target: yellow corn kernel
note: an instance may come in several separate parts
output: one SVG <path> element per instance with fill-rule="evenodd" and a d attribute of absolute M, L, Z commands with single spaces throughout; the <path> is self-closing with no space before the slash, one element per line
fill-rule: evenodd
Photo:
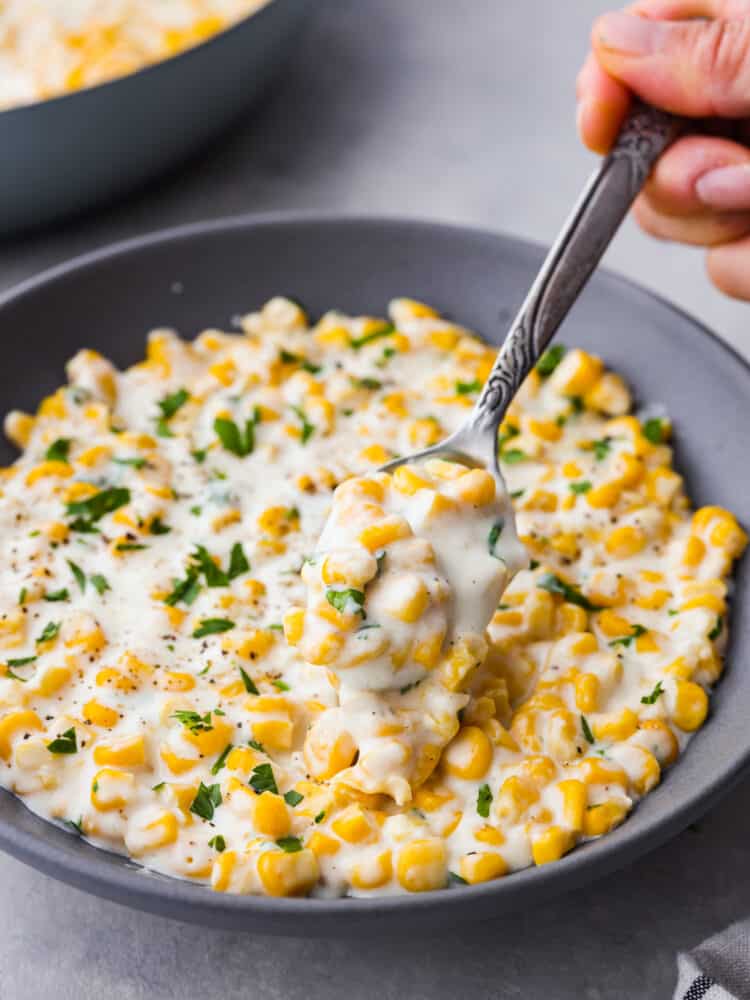
<path fill-rule="evenodd" d="M 253 815 L 255 826 L 259 833 L 263 834 L 273 839 L 277 839 L 288 834 L 291 824 L 288 807 L 282 797 L 269 791 L 264 791 L 255 799 Z"/>
<path fill-rule="evenodd" d="M 577 709 L 582 712 L 595 712 L 598 706 L 600 689 L 600 683 L 599 679 L 595 674 L 587 673 L 580 673 L 575 680 L 575 700 Z"/>
<path fill-rule="evenodd" d="M 318 857 L 334 855 L 340 850 L 341 845 L 340 841 L 319 830 L 315 830 L 310 836 L 306 846 Z"/>
<path fill-rule="evenodd" d="M 292 746 L 294 725 L 289 719 L 270 719 L 268 720 L 254 720 L 251 725 L 254 738 L 264 746 L 279 750 L 290 750 Z"/>
<path fill-rule="evenodd" d="M 696 535 L 690 535 L 685 544 L 685 548 L 683 558 L 684 565 L 690 568 L 694 568 L 698 566 L 704 558 L 706 551 L 705 543 Z"/>
<path fill-rule="evenodd" d="M 584 834 L 588 837 L 596 837 L 609 832 L 615 827 L 620 824 L 627 814 L 628 808 L 626 804 L 612 800 L 588 807 L 584 815 Z"/>
<path fill-rule="evenodd" d="M 640 596 L 635 598 L 634 603 L 639 607 L 645 610 L 660 610 L 664 605 L 672 596 L 671 591 L 661 588 L 656 588 L 649 594 Z"/>
<path fill-rule="evenodd" d="M 9 440 L 20 449 L 25 448 L 28 444 L 36 422 L 34 417 L 22 411 L 15 410 L 8 413 L 6 417 L 4 427 L 5 433 Z"/>
<path fill-rule="evenodd" d="M 552 420 L 545 420 L 529 417 L 526 422 L 526 429 L 533 435 L 543 440 L 550 442 L 555 442 L 559 440 L 562 435 L 562 427 Z"/>
<path fill-rule="evenodd" d="M 642 765 L 642 771 L 638 776 L 632 779 L 633 787 L 638 795 L 642 796 L 646 794 L 651 790 L 659 783 L 661 775 L 661 768 L 658 761 L 654 755 L 644 748 L 641 755 Z"/>
<path fill-rule="evenodd" d="M 602 716 L 598 719 L 593 721 L 592 726 L 596 740 L 609 740 L 618 741 L 627 739 L 635 732 L 638 726 L 638 718 L 635 712 L 628 708 L 624 708 L 619 714 L 615 715 Z"/>
<path fill-rule="evenodd" d="M 377 829 L 372 821 L 359 805 L 353 804 L 348 807 L 332 822 L 331 827 L 339 838 L 349 843 L 368 843 L 377 839 Z"/>
<path fill-rule="evenodd" d="M 577 537 L 575 532 L 560 532 L 553 536 L 550 542 L 552 548 L 561 555 L 568 559 L 573 560 L 577 558 L 579 554 L 579 546 Z"/>
<path fill-rule="evenodd" d="M 437 318 L 439 315 L 438 311 L 432 307 L 420 301 L 402 297 L 392 301 L 389 306 L 389 312 L 392 316 L 395 322 L 401 322 L 405 319 L 411 318 L 415 319 L 432 318 Z"/>
<path fill-rule="evenodd" d="M 427 333 L 427 339 L 430 345 L 439 350 L 445 351 L 449 351 L 453 349 L 458 341 L 460 334 L 457 330 L 451 328 L 433 329 Z"/>
<path fill-rule="evenodd" d="M 462 856 L 459 865 L 459 873 L 464 880 L 470 884 L 475 884 L 495 879 L 506 875 L 508 871 L 508 865 L 501 855 L 495 852 L 476 852 Z"/>
<path fill-rule="evenodd" d="M 381 465 L 392 459 L 392 454 L 380 444 L 375 443 L 366 447 L 360 452 L 359 457 L 362 461 L 369 462 L 376 465 Z"/>
<path fill-rule="evenodd" d="M 90 796 L 92 804 L 96 809 L 103 812 L 121 809 L 126 805 L 135 786 L 135 778 L 131 773 L 111 768 L 102 768 L 95 775 L 92 783 Z"/>
<path fill-rule="evenodd" d="M 495 500 L 496 488 L 494 479 L 490 473 L 481 469 L 472 469 L 459 477 L 455 482 L 454 491 L 462 501 L 478 506 L 484 506 Z"/>
<path fill-rule="evenodd" d="M 212 716 L 210 729 L 193 731 L 186 728 L 182 729 L 182 737 L 199 751 L 203 756 L 209 756 L 221 752 L 230 741 L 235 732 L 233 726 L 216 716 Z"/>
<path fill-rule="evenodd" d="M 512 775 L 504 780 L 498 794 L 495 809 L 499 818 L 515 822 L 539 799 L 539 792 L 532 782 L 517 775 Z"/>
<path fill-rule="evenodd" d="M 570 644 L 570 652 L 576 656 L 585 656 L 598 651 L 598 643 L 595 635 L 590 632 L 584 632 Z"/>
<path fill-rule="evenodd" d="M 128 767 L 135 767 L 144 765 L 146 761 L 145 744 L 143 735 L 133 736 L 111 744 L 101 743 L 94 748 L 93 755 L 94 762 L 99 765 L 110 765 Z"/>
<path fill-rule="evenodd" d="M 598 785 L 618 784 L 623 787 L 627 787 L 627 777 L 624 771 L 616 765 L 611 765 L 597 759 L 588 758 L 581 763 L 580 768 L 581 779 L 588 785 Z"/>
<path fill-rule="evenodd" d="M 532 855 L 534 862 L 538 866 L 557 861 L 574 846 L 574 836 L 572 832 L 556 826 L 551 826 L 532 840 Z"/>
<path fill-rule="evenodd" d="M 585 498 L 589 505 L 597 509 L 614 508 L 619 500 L 621 490 L 619 484 L 612 482 L 608 482 L 595 487 L 585 493 Z"/>
<path fill-rule="evenodd" d="M 691 681 L 678 681 L 677 685 L 673 718 L 676 725 L 685 732 L 692 732 L 700 727 L 705 720 L 708 710 L 708 697 L 703 688 Z"/>
<path fill-rule="evenodd" d="M 317 882 L 319 877 L 319 868 L 316 856 L 312 850 L 306 848 L 298 852 L 288 853 L 277 850 L 266 850 L 259 856 L 257 864 L 258 874 L 267 893 L 272 896 L 279 897 L 299 896 L 307 894 Z"/>
<path fill-rule="evenodd" d="M 393 474 L 393 485 L 396 490 L 405 495 L 411 496 L 422 489 L 428 489 L 432 488 L 432 483 L 426 478 L 417 473 L 414 469 L 406 465 L 403 465 L 396 468 Z"/>
<path fill-rule="evenodd" d="M 567 634 L 586 631 L 588 624 L 588 615 L 585 609 L 569 603 L 564 603 L 558 607 L 556 612 L 557 620 L 557 629 L 562 634 Z"/>
<path fill-rule="evenodd" d="M 603 610 L 598 614 L 597 623 L 604 634 L 609 637 L 617 637 L 630 635 L 632 632 L 632 624 L 625 618 L 610 610 Z"/>
<path fill-rule="evenodd" d="M 609 553 L 617 558 L 629 558 L 641 552 L 645 546 L 647 541 L 645 534 L 640 528 L 630 525 L 623 525 L 611 531 L 606 541 L 606 548 Z"/>
<path fill-rule="evenodd" d="M 602 360 L 582 350 L 577 349 L 569 351 L 558 366 L 551 378 L 556 390 L 567 396 L 584 396 L 601 376 L 603 369 Z"/>
<path fill-rule="evenodd" d="M 212 867 L 211 878 L 211 887 L 214 891 L 225 892 L 229 888 L 231 877 L 237 862 L 237 855 L 235 851 L 225 850 L 215 860 Z"/>
<path fill-rule="evenodd" d="M 647 631 L 635 638 L 635 648 L 638 653 L 660 652 L 660 647 L 652 633 Z"/>
<path fill-rule="evenodd" d="M 434 838 L 426 838 L 413 841 L 402 848 L 398 855 L 396 869 L 397 879 L 402 887 L 411 892 L 429 891 L 443 887 L 446 883 L 447 874 L 445 845 L 442 839 Z"/>
<path fill-rule="evenodd" d="M 443 429 L 439 421 L 427 418 L 423 418 L 412 421 L 409 426 L 408 431 L 409 440 L 411 445 L 416 448 L 425 448 L 437 443 L 444 435 Z"/>
<path fill-rule="evenodd" d="M 67 416 L 67 411 L 65 403 L 64 391 L 62 388 L 57 390 L 54 394 L 44 398 L 39 406 L 37 416 L 54 417 L 58 419 L 63 419 Z"/>
<path fill-rule="evenodd" d="M 33 730 L 40 731 L 44 729 L 41 719 L 33 710 L 17 710 L 9 713 L 0 718 L 0 755 L 5 761 L 10 758 L 12 750 L 12 740 L 17 734 L 29 732 Z"/>
<path fill-rule="evenodd" d="M 495 846 L 499 846 L 505 843 L 505 837 L 499 829 L 487 824 L 477 830 L 474 835 L 476 840 Z"/>
<path fill-rule="evenodd" d="M 356 865 L 352 867 L 349 877 L 350 883 L 354 888 L 364 890 L 379 888 L 391 880 L 392 876 L 392 857 L 390 849 L 380 854 L 370 862 Z"/>
<path fill-rule="evenodd" d="M 401 581 L 401 585 L 394 595 L 399 601 L 388 603 L 387 610 L 392 616 L 406 623 L 415 623 L 423 614 L 429 605 L 429 593 L 423 580 L 415 574 L 410 574 Z"/>
<path fill-rule="evenodd" d="M 263 629 L 250 629 L 246 631 L 239 630 L 235 633 L 231 633 L 224 637 L 222 643 L 222 649 L 245 659 L 256 660 L 262 657 L 268 652 L 275 642 L 275 637 L 273 632 Z"/>
<path fill-rule="evenodd" d="M 360 534 L 358 539 L 361 544 L 371 552 L 376 551 L 400 539 L 409 537 L 412 533 L 408 523 L 404 518 L 394 516 L 364 529 Z"/>
<path fill-rule="evenodd" d="M 93 725 L 105 728 L 112 728 L 117 722 L 119 718 L 119 714 L 115 709 L 102 705 L 94 700 L 90 700 L 84 704 L 82 711 L 84 719 Z"/>
<path fill-rule="evenodd" d="M 87 467 L 93 467 L 95 466 L 110 456 L 111 450 L 108 446 L 102 445 L 99 445 L 88 448 L 77 456 L 76 463 Z"/>
<path fill-rule="evenodd" d="M 182 757 L 165 745 L 160 748 L 160 756 L 172 774 L 179 775 L 185 773 L 195 767 L 199 762 L 199 758 Z"/>
<path fill-rule="evenodd" d="M 298 644 L 302 637 L 304 631 L 305 609 L 297 607 L 292 607 L 284 614 L 283 623 L 284 635 L 288 644 L 294 646 Z"/>
<path fill-rule="evenodd" d="M 575 832 L 579 832 L 583 829 L 584 817 L 588 793 L 586 785 L 582 782 L 574 779 L 569 779 L 560 782 L 557 786 L 562 796 L 563 802 L 563 811 L 565 823 Z"/>
<path fill-rule="evenodd" d="M 536 489 L 522 503 L 522 509 L 526 511 L 536 511 L 548 513 L 555 512 L 558 506 L 558 497 L 551 491 L 540 489 Z"/>
<path fill-rule="evenodd" d="M 492 759 L 492 747 L 488 738 L 482 730 L 476 726 L 464 726 L 446 749 L 443 758 L 446 771 L 453 776 L 470 780 L 480 779 L 486 774 Z"/>
<path fill-rule="evenodd" d="M 47 669 L 36 683 L 33 689 L 33 693 L 41 695 L 43 697 L 50 697 L 56 693 L 70 681 L 72 674 L 70 667 L 51 667 Z"/>
<path fill-rule="evenodd" d="M 27 486 L 31 486 L 41 479 L 46 478 L 69 478 L 73 473 L 73 469 L 68 463 L 57 461 L 44 461 L 30 470 L 26 477 L 25 481 Z"/>

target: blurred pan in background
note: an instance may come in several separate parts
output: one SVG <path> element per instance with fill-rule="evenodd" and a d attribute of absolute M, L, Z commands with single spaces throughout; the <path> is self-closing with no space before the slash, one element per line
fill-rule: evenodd
<path fill-rule="evenodd" d="M 271 0 L 265 6 L 201 44 L 124 77 L 44 101 L 0 111 L 0 236 L 40 226 L 70 216 L 132 190 L 185 158 L 217 134 L 263 93 L 292 51 L 309 0 Z"/>

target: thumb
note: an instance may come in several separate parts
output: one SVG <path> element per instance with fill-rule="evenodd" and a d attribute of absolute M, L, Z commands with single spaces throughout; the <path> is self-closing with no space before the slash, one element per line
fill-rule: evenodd
<path fill-rule="evenodd" d="M 646 101 L 674 113 L 697 117 L 742 117 L 750 114 L 750 18 L 719 20 L 661 21 L 624 13 L 617 12 L 604 15 L 596 21 L 592 34 L 594 49 L 603 68 Z"/>

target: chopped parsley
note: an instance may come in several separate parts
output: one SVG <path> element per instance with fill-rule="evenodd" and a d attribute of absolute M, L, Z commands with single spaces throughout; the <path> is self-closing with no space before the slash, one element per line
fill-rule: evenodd
<path fill-rule="evenodd" d="M 278 789 L 271 764 L 264 763 L 256 766 L 253 770 L 249 780 L 249 784 L 258 795 L 267 790 L 278 795 Z"/>
<path fill-rule="evenodd" d="M 253 452 L 255 444 L 255 429 L 256 421 L 255 417 L 245 421 L 244 432 L 232 419 L 217 417 L 214 422 L 214 430 L 224 449 L 234 454 L 238 457 L 245 457 Z"/>
<path fill-rule="evenodd" d="M 171 527 L 163 523 L 158 515 L 150 522 L 148 530 L 151 535 L 163 535 L 171 532 Z"/>
<path fill-rule="evenodd" d="M 71 560 L 67 560 L 67 563 L 72 572 L 81 592 L 85 592 L 86 582 L 86 576 L 79 566 Z"/>
<path fill-rule="evenodd" d="M 349 613 L 360 614 L 364 618 L 366 617 L 363 605 L 365 598 L 364 592 L 353 588 L 340 589 L 328 588 L 325 593 L 325 597 L 329 604 L 342 614 Z"/>
<path fill-rule="evenodd" d="M 581 722 L 581 727 L 584 737 L 589 744 L 592 744 L 596 741 L 591 730 L 588 722 L 585 716 L 581 714 L 580 718 Z"/>
<path fill-rule="evenodd" d="M 611 445 L 612 437 L 606 436 L 603 438 L 592 441 L 590 447 L 594 451 L 595 459 L 598 461 L 603 461 L 608 455 L 611 449 Z"/>
<path fill-rule="evenodd" d="M 290 686 L 287 683 L 280 679 L 276 679 L 272 681 L 273 686 L 279 691 L 284 692 L 291 690 Z"/>
<path fill-rule="evenodd" d="M 265 753 L 265 749 L 262 743 L 255 739 L 248 740 L 248 745 L 252 748 L 260 752 Z"/>
<path fill-rule="evenodd" d="M 510 465 L 517 464 L 526 459 L 527 455 L 523 450 L 514 448 L 502 451 L 499 456 L 500 460 Z"/>
<path fill-rule="evenodd" d="M 250 694 L 259 695 L 259 691 L 252 679 L 240 665 L 239 669 L 245 690 Z"/>
<path fill-rule="evenodd" d="M 157 435 L 164 437 L 173 437 L 168 422 L 189 399 L 189 394 L 184 388 L 180 388 L 179 390 L 163 398 L 158 404 L 161 415 L 157 420 Z"/>
<path fill-rule="evenodd" d="M 714 627 L 708 634 L 708 638 L 713 641 L 718 638 L 721 633 L 723 626 L 723 620 L 722 616 L 718 616 Z"/>
<path fill-rule="evenodd" d="M 173 713 L 171 717 L 176 719 L 186 728 L 192 733 L 212 731 L 213 727 L 211 720 L 211 712 L 209 711 L 202 716 L 197 712 L 193 710 L 178 710 Z"/>
<path fill-rule="evenodd" d="M 304 410 L 298 406 L 292 406 L 291 408 L 301 422 L 301 443 L 304 445 L 314 433 L 316 428 L 308 419 Z"/>
<path fill-rule="evenodd" d="M 57 637 L 61 626 L 61 622 L 48 622 L 40 635 L 36 640 L 37 643 L 41 643 L 53 640 Z"/>
<path fill-rule="evenodd" d="M 489 814 L 490 806 L 493 800 L 493 796 L 488 784 L 484 783 L 478 789 L 476 808 L 478 815 L 484 818 L 488 818 Z"/>
<path fill-rule="evenodd" d="M 56 738 L 46 745 L 48 750 L 52 753 L 61 755 L 77 753 L 78 749 L 76 733 L 75 729 L 71 727 Z"/>
<path fill-rule="evenodd" d="M 217 852 L 222 853 L 226 848 L 226 843 L 225 839 L 221 834 L 217 834 L 208 841 L 208 846 L 214 848 Z"/>
<path fill-rule="evenodd" d="M 490 529 L 487 539 L 487 542 L 489 554 L 495 558 L 500 559 L 495 550 L 496 544 L 503 531 L 505 523 L 504 519 L 501 518 L 494 522 Z"/>
<path fill-rule="evenodd" d="M 290 835 L 276 839 L 276 844 L 286 853 L 295 853 L 301 851 L 303 847 L 302 842 L 298 837 Z"/>
<path fill-rule="evenodd" d="M 386 322 L 377 329 L 369 333 L 356 338 L 350 338 L 350 347 L 355 350 L 359 350 L 364 346 L 382 338 L 391 335 L 395 333 L 395 326 L 391 323 Z"/>
<path fill-rule="evenodd" d="M 326 814 L 325 810 L 321 810 L 314 818 L 314 823 L 319 824 L 324 820 Z"/>
<path fill-rule="evenodd" d="M 464 886 L 469 884 L 466 879 L 461 876 L 453 871 L 448 871 L 448 885 L 460 885 Z"/>
<path fill-rule="evenodd" d="M 650 694 L 642 697 L 640 700 L 642 704 L 649 705 L 653 705 L 663 692 L 662 684 L 659 680 Z"/>
<path fill-rule="evenodd" d="M 149 548 L 145 544 L 129 542 L 120 542 L 115 547 L 118 552 L 132 551 L 139 551 Z"/>
<path fill-rule="evenodd" d="M 608 646 L 613 647 L 620 645 L 624 647 L 630 647 L 635 639 L 645 634 L 647 630 L 644 626 L 634 623 L 631 627 L 632 630 L 630 634 L 626 636 L 619 637 L 610 641 Z"/>
<path fill-rule="evenodd" d="M 481 391 L 482 385 L 479 379 L 475 379 L 471 382 L 455 381 L 455 390 L 456 394 L 461 396 L 466 395 L 470 395 Z"/>
<path fill-rule="evenodd" d="M 91 580 L 91 585 L 99 595 L 103 594 L 105 590 L 110 590 L 112 589 L 109 584 L 106 577 L 101 575 L 101 573 L 95 573 L 88 578 Z"/>
<path fill-rule="evenodd" d="M 76 518 L 70 525 L 72 530 L 82 532 L 93 532 L 97 530 L 94 524 L 107 514 L 111 513 L 130 502 L 131 496 L 130 489 L 119 487 L 105 489 L 84 500 L 66 503 L 66 513 Z"/>
<path fill-rule="evenodd" d="M 352 385 L 356 388 L 375 391 L 382 388 L 382 382 L 375 378 L 367 376 L 365 377 L 351 377 Z"/>
<path fill-rule="evenodd" d="M 208 635 L 223 633 L 232 629 L 235 627 L 235 623 L 229 619 L 217 618 L 202 619 L 199 625 L 192 634 L 192 638 L 201 638 Z"/>
<path fill-rule="evenodd" d="M 652 444 L 661 444 L 665 439 L 665 428 L 664 421 L 658 418 L 649 418 L 643 425 L 643 434 Z"/>
<path fill-rule="evenodd" d="M 292 789 L 284 793 L 284 801 L 291 807 L 296 807 L 305 797 L 296 790 Z"/>
<path fill-rule="evenodd" d="M 112 461 L 120 465 L 132 467 L 136 469 L 141 469 L 145 467 L 147 463 L 145 458 L 141 456 L 136 456 L 134 457 L 128 457 L 122 458 L 114 457 Z"/>
<path fill-rule="evenodd" d="M 71 440 L 66 438 L 58 438 L 47 449 L 45 455 L 45 460 L 64 463 L 68 463 L 68 459 L 71 442 Z"/>
<path fill-rule="evenodd" d="M 214 561 L 210 554 L 205 547 L 197 544 L 195 552 L 191 554 L 190 559 L 196 566 L 197 571 L 203 574 L 206 584 L 209 588 L 224 587 L 228 585 L 229 580 L 228 576 Z"/>
<path fill-rule="evenodd" d="M 549 348 L 544 353 L 536 365 L 536 372 L 543 377 L 547 377 L 552 374 L 562 360 L 566 350 L 565 346 L 561 344 L 556 344 Z"/>
<path fill-rule="evenodd" d="M 242 544 L 238 542 L 233 545 L 230 554 L 230 560 L 227 575 L 230 582 L 237 577 L 250 570 L 250 563 L 245 554 Z"/>
<path fill-rule="evenodd" d="M 215 809 L 222 804 L 222 798 L 220 784 L 214 784 L 207 786 L 202 782 L 200 782 L 199 788 L 190 807 L 191 812 L 206 820 L 213 819 Z"/>
<path fill-rule="evenodd" d="M 192 604 L 197 597 L 200 591 L 200 585 L 198 581 L 198 574 L 196 570 L 192 568 L 188 570 L 185 578 L 181 580 L 174 579 L 172 592 L 165 598 L 164 603 L 173 606 L 182 601 L 188 605 Z"/>
<path fill-rule="evenodd" d="M 67 588 L 63 588 L 56 591 L 48 592 L 43 595 L 43 599 L 48 602 L 52 602 L 67 601 L 69 598 L 69 592 Z"/>
<path fill-rule="evenodd" d="M 231 743 L 226 746 L 211 768 L 211 774 L 215 776 L 225 766 L 226 760 L 233 747 Z"/>
<path fill-rule="evenodd" d="M 191 451 L 191 455 L 198 464 L 202 464 L 204 462 L 207 455 L 207 449 L 196 449 Z"/>
<path fill-rule="evenodd" d="M 29 657 L 15 658 L 7 660 L 7 666 L 12 667 L 21 667 L 29 664 L 36 661 L 37 656 L 27 656 Z"/>
<path fill-rule="evenodd" d="M 571 492 L 577 495 L 585 494 L 587 492 L 592 488 L 592 483 L 587 480 L 582 480 L 584 481 L 570 483 L 569 488 Z"/>
<path fill-rule="evenodd" d="M 537 582 L 537 587 L 547 591 L 552 594 L 562 596 L 568 602 L 589 611 L 601 610 L 601 606 L 594 604 L 585 597 L 578 589 L 567 583 L 554 574 L 550 573 L 545 573 Z"/>

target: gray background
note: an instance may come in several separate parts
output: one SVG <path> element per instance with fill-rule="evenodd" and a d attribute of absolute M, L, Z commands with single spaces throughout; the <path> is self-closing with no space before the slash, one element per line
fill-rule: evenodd
<path fill-rule="evenodd" d="M 282 209 L 413 215 L 501 228 L 543 241 L 551 240 L 594 160 L 578 146 L 574 128 L 574 80 L 593 16 L 608 6 L 598 0 L 357 0 L 311 0 L 315 11 L 290 69 L 267 102 L 210 150 L 175 174 L 119 205 L 52 231 L 0 244 L 0 289 L 79 252 L 154 228 L 220 215 Z M 750 825 L 750 781 L 746 781 L 700 824 L 628 869 L 539 909 L 479 926 L 453 927 L 428 939 L 336 942 L 254 938 L 197 928 L 135 913 L 59 885 L 5 857 L 0 857 L 0 992 L 2 1000 L 199 997 L 307 1000 L 414 1000 L 461 995 L 470 1000 L 512 997 L 534 998 L 669 997 L 675 981 L 674 955 L 750 911 L 743 875 Z M 723 299 L 705 280 L 701 253 L 648 241 L 628 222 L 606 262 L 695 312 L 750 357 L 750 338 L 744 337 L 749 307 Z"/>

